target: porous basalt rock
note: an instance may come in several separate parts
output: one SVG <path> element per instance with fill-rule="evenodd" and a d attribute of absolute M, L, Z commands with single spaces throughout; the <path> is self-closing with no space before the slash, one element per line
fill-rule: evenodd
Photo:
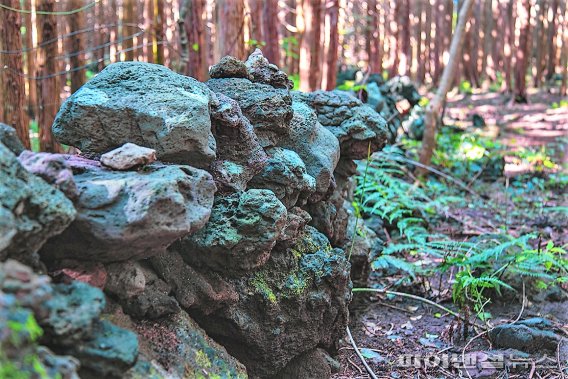
<path fill-rule="evenodd" d="M 72 95 L 64 102 L 54 122 L 52 129 L 55 136 L 60 142 L 76 147 L 83 152 L 94 153 L 105 153 L 128 142 L 155 149 L 159 160 L 190 165 L 204 169 L 215 159 L 216 143 L 211 131 L 209 108 L 212 98 L 211 93 L 205 85 L 192 78 L 177 74 L 163 66 L 139 62 L 118 62 L 110 65 Z"/>
<path fill-rule="evenodd" d="M 70 258 L 85 261 L 114 262 L 148 257 L 157 254 L 177 239 L 194 232 L 206 223 L 210 215 L 215 187 L 212 177 L 205 171 L 188 166 L 182 166 L 153 164 L 138 172 L 126 171 L 114 171 L 103 168 L 98 162 L 69 156 L 67 163 L 72 167 L 79 194 L 75 203 L 78 210 L 77 218 L 65 232 L 49 241 L 43 248 L 41 254 L 47 259 L 52 261 Z"/>
<path fill-rule="evenodd" d="M 315 179 L 308 174 L 304 163 L 298 155 L 293 151 L 277 147 L 267 149 L 267 153 L 269 157 L 266 165 L 264 169 L 250 181 L 249 188 L 263 188 L 271 190 L 282 203 L 288 208 L 298 205 L 303 205 L 315 190 L 316 184 Z"/>
<path fill-rule="evenodd" d="M 10 126 L 0 122 L 0 143 L 4 144 L 9 150 L 17 156 L 22 153 L 25 149 L 18 136 L 15 129 Z"/>
<path fill-rule="evenodd" d="M 324 198 L 335 184 L 333 172 L 338 162 L 340 153 L 338 140 L 334 137 L 332 133 L 325 128 L 318 122 L 316 114 L 307 104 L 300 102 L 294 101 L 292 105 L 293 111 L 293 117 L 290 123 L 289 135 L 280 139 L 278 146 L 291 150 L 296 152 L 304 162 L 308 174 L 314 178 L 316 182 L 315 191 L 309 198 L 309 202 L 317 202 Z"/>
<path fill-rule="evenodd" d="M 248 58 L 245 63 L 247 69 L 251 76 L 253 82 L 268 84 L 275 88 L 293 89 L 293 82 L 289 79 L 285 72 L 281 71 L 276 65 L 270 63 L 263 55 L 260 49 L 256 49 Z"/>
<path fill-rule="evenodd" d="M 26 170 L 43 179 L 48 183 L 57 188 L 67 196 L 71 200 L 75 199 L 78 195 L 78 190 L 73 177 L 73 173 L 71 167 L 66 163 L 69 156 L 61 154 L 41 153 L 37 153 L 30 151 L 23 151 L 18 158 L 19 162 L 23 165 Z"/>
<path fill-rule="evenodd" d="M 210 79 L 206 83 L 209 88 L 216 93 L 221 93 L 237 101 L 243 113 L 253 126 L 260 143 L 264 147 L 275 146 L 278 140 L 289 133 L 289 126 L 292 115 L 292 100 L 287 88 L 275 88 L 270 85 L 261 83 L 254 83 L 247 79 L 243 78 L 234 77 L 232 78 Z"/>
<path fill-rule="evenodd" d="M 272 251 L 269 261 L 259 270 L 229 281 L 237 290 L 240 300 L 228 307 L 223 307 L 207 314 L 198 307 L 189 308 L 190 313 L 210 335 L 226 347 L 229 352 L 244 363 L 253 377 L 269 378 L 274 377 L 293 359 L 317 347 L 333 350 L 344 332 L 348 317 L 347 306 L 351 298 L 351 283 L 349 279 L 349 265 L 342 250 L 331 248 L 325 236 L 310 227 L 306 227 L 305 232 L 293 247 L 281 249 L 277 247 Z"/>
<path fill-rule="evenodd" d="M 241 78 L 252 79 L 245 63 L 231 56 L 222 57 L 220 61 L 209 69 L 209 76 L 216 79 L 221 78 Z"/>
<path fill-rule="evenodd" d="M 217 158 L 210 168 L 218 188 L 224 192 L 246 190 L 247 184 L 253 176 L 260 172 L 267 163 L 267 156 L 260 145 L 252 126 L 246 117 L 244 117 L 236 101 L 224 95 L 219 93 L 211 106 L 211 116 L 214 134 L 217 141 Z"/>
<path fill-rule="evenodd" d="M 47 239 L 62 232 L 75 218 L 76 212 L 71 201 L 59 190 L 49 185 L 42 179 L 28 172 L 9 149 L 0 142 L 0 261 L 13 258 L 35 267 L 40 267 L 39 259 L 37 252 Z"/>
<path fill-rule="evenodd" d="M 375 112 L 347 92 L 337 91 L 318 91 L 307 94 L 294 92 L 294 101 L 306 102 L 316 111 L 319 122 L 334 134 L 341 144 L 341 157 L 347 159 L 361 159 L 366 158 L 370 151 L 375 151 L 384 147 L 387 139 L 387 130 L 386 121 Z"/>
<path fill-rule="evenodd" d="M 265 263 L 285 226 L 287 213 L 285 207 L 270 190 L 251 189 L 244 192 L 223 196 L 218 196 L 215 201 L 209 222 L 200 230 L 191 236 L 184 238 L 176 244 L 176 248 L 187 262 L 198 265 L 205 265 L 218 271 L 233 275 L 251 270 Z"/>

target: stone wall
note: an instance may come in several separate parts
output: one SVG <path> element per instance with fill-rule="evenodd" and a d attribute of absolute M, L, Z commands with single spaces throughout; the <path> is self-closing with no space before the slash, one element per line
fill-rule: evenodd
<path fill-rule="evenodd" d="M 228 56 L 211 68 L 209 82 L 201 83 L 157 65 L 133 62 L 113 63 L 64 102 L 52 128 L 59 142 L 79 148 L 81 155 L 52 154 L 12 151 L 7 136 L 0 144 L 0 152 L 1 192 L 0 260 L 15 259 L 51 276 L 63 300 L 80 303 L 91 298 L 73 294 L 81 281 L 98 300 L 99 307 L 89 315 L 89 329 L 82 334 L 70 329 L 65 332 L 74 344 L 40 341 L 59 354 L 74 355 L 78 372 L 84 376 L 127 377 L 241 377 L 263 378 L 292 377 L 327 378 L 337 366 L 332 357 L 346 328 L 351 291 L 349 254 L 363 280 L 371 244 L 352 239 L 355 222 L 350 204 L 357 161 L 384 147 L 392 133 L 383 117 L 347 93 L 320 91 L 308 94 L 291 91 L 291 81 L 257 49 L 244 63 Z M 92 350 L 93 341 L 115 344 L 125 350 L 109 354 Z M 121 336 L 132 341 L 122 348 Z"/>

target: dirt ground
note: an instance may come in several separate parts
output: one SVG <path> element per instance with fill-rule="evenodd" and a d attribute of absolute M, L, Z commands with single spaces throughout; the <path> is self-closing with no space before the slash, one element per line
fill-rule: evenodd
<path fill-rule="evenodd" d="M 507 368 L 475 371 L 459 368 L 461 362 L 473 359 L 483 362 L 493 347 L 485 335 L 477 336 L 481 330 L 469 327 L 465 334 L 463 322 L 446 311 L 417 300 L 380 294 L 355 293 L 351 311 L 350 329 L 354 340 L 378 378 L 471 378 L 563 378 L 558 357 L 552 356 L 529 357 L 524 359 L 514 356 L 504 357 Z M 495 139 L 513 149 L 524 147 L 556 146 L 554 160 L 567 164 L 567 159 L 564 150 L 568 135 L 568 106 L 552 109 L 551 104 L 562 100 L 557 96 L 542 91 L 530 93 L 529 104 L 512 105 L 507 97 L 494 93 L 454 97 L 449 100 L 445 115 L 445 124 L 471 124 L 471 114 L 478 114 L 486 120 L 488 133 L 493 133 Z M 511 177 L 527 172 L 532 169 L 513 157 L 506 157 L 505 176 L 494 182 L 484 183 L 487 198 L 494 204 L 499 204 L 500 214 L 490 207 L 453 209 L 453 214 L 462 222 L 445 222 L 435 226 L 462 240 L 479 230 L 490 232 L 502 224 L 505 217 L 507 227 L 513 234 L 530 229 L 544 230 L 560 245 L 568 242 L 566 220 L 553 219 L 535 220 L 520 212 L 515 212 L 515 204 L 503 192 Z M 493 316 L 492 325 L 535 317 L 543 317 L 549 320 L 568 337 L 568 300 L 554 301 L 555 297 L 543 294 L 511 293 L 501 296 L 487 308 Z M 451 300 L 451 272 L 443 277 L 423 278 L 414 281 L 412 286 L 393 288 L 397 291 L 413 294 L 431 300 L 457 312 Z M 333 375 L 334 379 L 370 377 L 346 336 L 339 351 L 340 372 Z M 544 205 L 567 206 L 566 195 L 560 191 L 544 194 L 536 193 L 534 201 L 535 207 Z M 397 279 L 373 272 L 369 283 L 388 287 Z M 421 361 L 421 367 L 407 367 L 410 361 L 404 359 L 404 354 L 431 358 Z"/>

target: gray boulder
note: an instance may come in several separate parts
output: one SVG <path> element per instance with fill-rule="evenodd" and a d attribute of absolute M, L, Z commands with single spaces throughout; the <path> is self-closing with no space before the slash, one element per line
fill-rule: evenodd
<path fill-rule="evenodd" d="M 69 284 L 59 284 L 53 285 L 53 293 L 51 298 L 45 302 L 44 306 L 48 313 L 48 317 L 39 319 L 39 323 L 43 328 L 50 343 L 59 346 L 70 346 L 74 345 L 80 341 L 90 338 L 93 332 L 94 323 L 99 317 L 105 305 L 105 300 L 103 292 L 97 288 L 93 287 L 81 282 L 76 281 Z"/>
<path fill-rule="evenodd" d="M 243 78 L 223 78 L 221 79 L 211 79 L 207 81 L 207 85 L 213 92 L 223 94 L 237 101 L 243 113 L 251 123 L 258 138 L 260 143 L 263 147 L 274 146 L 281 137 L 288 135 L 291 119 L 293 114 L 291 105 L 292 101 L 289 92 L 287 88 L 275 88 L 270 85 L 261 83 L 254 83 L 247 79 Z"/>
<path fill-rule="evenodd" d="M 176 244 L 176 248 L 188 263 L 207 266 L 230 275 L 235 275 L 255 268 L 265 263 L 285 226 L 287 213 L 286 208 L 270 190 L 251 189 L 244 192 L 223 196 L 218 196 L 215 201 L 209 222 L 203 228 L 193 235 L 184 238 Z"/>
<path fill-rule="evenodd" d="M 313 228 L 307 227 L 294 246 L 287 248 L 276 247 L 270 255 L 269 261 L 258 270 L 228 281 L 239 293 L 238 301 L 230 306 L 222 307 L 205 313 L 199 305 L 191 306 L 190 313 L 211 337 L 225 346 L 230 353 L 246 365 L 251 377 L 274 378 L 295 358 L 305 355 L 317 347 L 330 351 L 337 349 L 337 343 L 343 335 L 348 319 L 347 306 L 351 298 L 351 283 L 349 279 L 349 265 L 342 250 L 331 248 L 327 239 Z"/>
<path fill-rule="evenodd" d="M 387 125 L 385 120 L 376 112 L 348 93 L 336 90 L 334 91 L 318 91 L 306 94 L 294 92 L 294 101 L 302 101 L 308 104 L 316 111 L 319 122 L 334 134 L 340 143 L 342 158 L 355 159 L 367 158 L 369 147 L 371 152 L 381 149 L 387 143 Z"/>
<path fill-rule="evenodd" d="M 51 261 L 66 259 L 73 259 L 85 261 L 113 262 L 143 258 L 158 254 L 174 241 L 194 232 L 204 226 L 210 215 L 215 187 L 212 177 L 205 171 L 188 166 L 169 166 L 153 164 L 138 172 L 128 171 L 112 171 L 104 168 L 97 162 L 69 155 L 67 163 L 72 167 L 79 194 L 76 204 L 78 211 L 77 219 L 65 232 L 49 241 L 40 254 Z"/>
<path fill-rule="evenodd" d="M 241 61 L 234 57 L 230 56 L 222 57 L 220 61 L 209 69 L 209 76 L 216 79 L 221 78 L 241 78 L 252 79 L 244 62 Z"/>
<path fill-rule="evenodd" d="M 67 163 L 69 156 L 64 154 L 38 153 L 30 151 L 25 151 L 17 158 L 26 170 L 43 179 L 48 183 L 55 187 L 65 194 L 69 199 L 76 199 L 79 193 L 73 177 L 73 172 L 71 168 Z"/>
<path fill-rule="evenodd" d="M 64 349 L 63 352 L 78 358 L 81 363 L 80 375 L 83 377 L 122 378 L 123 373 L 135 364 L 138 354 L 138 338 L 134 332 L 118 327 L 107 321 L 103 320 L 98 322 L 94 325 L 92 338 L 80 344 L 70 346 Z"/>
<path fill-rule="evenodd" d="M 211 165 L 210 170 L 220 191 L 240 191 L 245 190 L 250 179 L 262 170 L 267 161 L 267 156 L 260 144 L 248 119 L 244 117 L 239 106 L 236 101 L 224 95 L 219 93 L 212 104 L 211 113 L 212 124 L 218 148 L 216 161 Z"/>
<path fill-rule="evenodd" d="M 10 126 L 0 122 L 0 143 L 4 144 L 9 150 L 16 155 L 20 155 L 19 154 L 26 149 L 21 142 L 14 128 Z"/>
<path fill-rule="evenodd" d="M 268 159 L 267 164 L 263 170 L 250 181 L 249 188 L 263 188 L 271 190 L 282 203 L 288 208 L 290 208 L 297 204 L 302 205 L 315 190 L 316 184 L 315 179 L 308 174 L 304 163 L 298 155 L 293 151 L 277 147 L 267 149 Z"/>
<path fill-rule="evenodd" d="M 263 55 L 261 50 L 257 48 L 248 58 L 245 64 L 252 78 L 251 80 L 254 82 L 268 84 L 275 88 L 292 89 L 293 85 L 292 81 L 288 79 L 288 76 L 275 65 L 270 63 Z"/>
<path fill-rule="evenodd" d="M 47 239 L 60 233 L 75 219 L 76 212 L 72 203 L 62 192 L 48 184 L 42 179 L 28 172 L 9 149 L 0 142 L 0 262 L 10 257 L 36 267 L 40 266 L 37 252 Z"/>
<path fill-rule="evenodd" d="M 316 181 L 315 192 L 310 197 L 310 202 L 316 202 L 325 197 L 334 185 L 334 181 L 333 172 L 338 162 L 340 152 L 338 140 L 334 135 L 320 124 L 314 111 L 306 103 L 294 101 L 292 107 L 294 112 L 290 125 L 290 131 L 288 136 L 280 139 L 278 146 L 291 150 L 296 152 L 305 164 L 307 174 L 313 177 Z"/>
<path fill-rule="evenodd" d="M 53 133 L 60 142 L 76 147 L 83 152 L 94 153 L 104 153 L 129 142 L 157 150 L 157 158 L 163 161 L 190 165 L 205 169 L 215 158 L 216 144 L 212 134 L 209 107 L 212 95 L 205 85 L 192 78 L 177 74 L 163 66 L 139 62 L 119 62 L 108 66 L 64 102 L 53 124 Z"/>

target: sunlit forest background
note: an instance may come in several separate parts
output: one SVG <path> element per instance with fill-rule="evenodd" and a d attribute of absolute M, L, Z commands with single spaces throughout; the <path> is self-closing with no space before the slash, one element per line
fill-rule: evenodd
<path fill-rule="evenodd" d="M 207 79 L 209 67 L 226 54 L 242 59 L 259 47 L 268 59 L 288 73 L 298 88 L 305 91 L 320 89 L 351 88 L 371 74 L 380 74 L 385 78 L 395 75 L 407 75 L 417 84 L 435 88 L 449 59 L 459 59 L 459 66 L 454 85 L 466 93 L 480 89 L 509 93 L 519 102 L 525 101 L 527 88 L 540 86 L 566 95 L 568 43 L 567 5 L 565 0 L 476 0 L 466 28 L 462 55 L 450 58 L 449 47 L 461 2 L 452 0 L 351 1 L 343 0 L 143 0 L 99 0 L 91 2 L 84 0 L 1 0 L 0 12 L 2 19 L 0 44 L 2 101 L 0 111 L 0 120 L 16 127 L 25 145 L 36 143 L 35 149 L 54 152 L 59 149 L 50 136 L 49 129 L 61 102 L 90 78 L 112 62 L 133 60 L 157 63 L 203 81 Z M 31 124 L 32 140 L 26 135 Z"/>

